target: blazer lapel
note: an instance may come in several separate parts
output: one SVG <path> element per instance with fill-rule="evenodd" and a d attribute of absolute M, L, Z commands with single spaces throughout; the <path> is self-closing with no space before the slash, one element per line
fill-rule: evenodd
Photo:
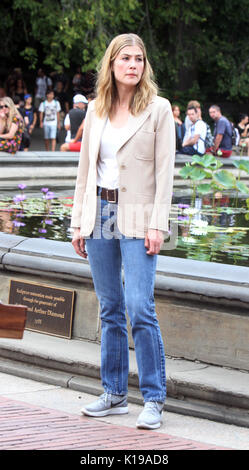
<path fill-rule="evenodd" d="M 123 145 L 134 135 L 147 119 L 151 113 L 151 107 L 152 101 L 142 113 L 138 116 L 130 115 L 128 122 L 127 129 L 120 141 L 118 149 L 119 151 Z M 91 132 L 89 145 L 90 149 L 90 154 L 93 159 L 97 160 L 98 156 L 102 132 L 108 118 L 104 117 L 104 119 L 96 118 Z"/>
<path fill-rule="evenodd" d="M 124 135 L 120 140 L 120 142 L 118 150 L 120 150 L 123 145 L 133 136 L 144 123 L 151 113 L 151 107 L 150 105 L 138 116 L 136 116 L 130 115 L 128 122 L 128 128 Z"/>

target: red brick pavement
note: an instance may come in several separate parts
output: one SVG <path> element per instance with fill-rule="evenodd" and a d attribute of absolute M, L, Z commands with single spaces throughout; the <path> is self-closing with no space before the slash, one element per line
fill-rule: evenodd
<path fill-rule="evenodd" d="M 124 426 L 113 425 L 98 420 L 66 413 L 62 411 L 58 411 L 28 404 L 23 402 L 11 400 L 7 398 L 0 397 L 0 450 L 85 450 L 170 450 L 227 450 L 224 448 L 206 444 L 165 434 L 160 432 L 141 430 Z"/>

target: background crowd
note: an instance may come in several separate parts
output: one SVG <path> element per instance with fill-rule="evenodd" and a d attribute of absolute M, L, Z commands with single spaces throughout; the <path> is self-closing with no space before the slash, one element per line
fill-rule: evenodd
<path fill-rule="evenodd" d="M 31 144 L 32 134 L 35 128 L 39 127 L 43 129 L 45 150 L 55 151 L 58 140 L 58 133 L 62 128 L 65 132 L 65 140 L 60 146 L 60 151 L 80 151 L 81 141 L 88 102 L 94 98 L 95 75 L 94 71 L 82 73 L 79 66 L 70 80 L 63 69 L 46 74 L 42 68 L 38 69 L 34 86 L 30 87 L 23 78 L 23 74 L 21 68 L 15 68 L 8 76 L 0 88 L 0 150 L 13 154 L 20 150 L 28 151 Z M 203 120 L 200 102 L 192 100 L 187 103 L 187 107 L 183 112 L 178 104 L 173 104 L 172 108 L 176 130 L 176 148 L 178 153 L 190 155 L 197 154 L 202 155 L 208 152 L 224 157 L 230 157 L 234 146 L 243 148 L 249 157 L 249 117 L 245 113 L 240 115 L 236 123 L 232 123 L 223 115 L 219 105 L 210 105 L 208 111 L 212 126 Z"/>
<path fill-rule="evenodd" d="M 93 99 L 94 83 L 94 75 L 92 71 L 82 73 L 79 66 L 70 82 L 62 67 L 59 72 L 54 71 L 47 75 L 43 69 L 38 69 L 34 86 L 26 83 L 23 77 L 23 73 L 20 68 L 16 68 L 9 74 L 4 83 L 0 87 L 0 150 L 13 154 L 20 150 L 28 151 L 31 143 L 32 134 L 35 128 L 39 127 L 43 129 L 45 149 L 54 151 L 58 140 L 58 133 L 60 129 L 67 130 L 65 144 L 61 146 L 63 151 L 72 150 L 79 150 L 83 129 L 83 124 L 88 100 Z M 8 97 L 8 103 L 5 102 Z"/>
<path fill-rule="evenodd" d="M 233 123 L 229 119 L 222 115 L 222 111 L 219 105 L 213 104 L 208 109 L 209 115 L 214 124 L 212 132 L 208 123 L 203 120 L 201 106 L 198 101 L 193 100 L 188 103 L 185 117 L 181 120 L 181 113 L 179 105 L 173 105 L 172 109 L 175 122 L 176 134 L 176 148 L 178 153 L 189 155 L 211 153 L 226 158 L 231 156 L 234 146 L 243 148 L 245 147 L 247 156 L 249 156 L 249 118 L 247 114 L 240 114 L 237 123 Z"/>

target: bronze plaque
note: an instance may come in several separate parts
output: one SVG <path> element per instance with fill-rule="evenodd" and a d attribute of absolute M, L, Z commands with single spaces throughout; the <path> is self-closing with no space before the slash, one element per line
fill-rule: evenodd
<path fill-rule="evenodd" d="M 31 282 L 15 280 L 10 280 L 9 299 L 9 304 L 21 304 L 27 306 L 27 317 L 25 329 L 67 338 L 71 338 L 74 297 L 74 291 Z"/>

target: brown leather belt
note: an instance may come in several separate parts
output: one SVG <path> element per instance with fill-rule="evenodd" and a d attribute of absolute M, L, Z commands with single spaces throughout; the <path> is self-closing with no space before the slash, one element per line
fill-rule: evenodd
<path fill-rule="evenodd" d="M 101 192 L 98 191 L 99 187 L 97 187 L 97 193 L 101 198 L 101 199 L 105 200 L 110 203 L 117 203 L 118 201 L 118 189 L 113 189 L 101 188 Z"/>

